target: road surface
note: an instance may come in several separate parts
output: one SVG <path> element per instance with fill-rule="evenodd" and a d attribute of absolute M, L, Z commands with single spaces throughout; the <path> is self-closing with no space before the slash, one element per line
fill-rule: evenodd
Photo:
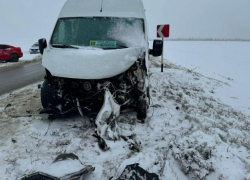
<path fill-rule="evenodd" d="M 45 74 L 45 70 L 43 66 L 41 65 L 41 61 L 37 61 L 39 62 L 34 62 L 30 63 L 22 64 L 16 66 L 12 66 L 0 69 L 0 96 L 4 94 L 18 89 L 24 87 L 28 85 L 36 82 L 42 80 Z"/>

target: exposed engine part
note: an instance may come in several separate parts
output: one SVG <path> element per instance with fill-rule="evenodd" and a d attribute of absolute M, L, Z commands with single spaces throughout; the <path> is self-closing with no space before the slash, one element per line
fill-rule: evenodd
<path fill-rule="evenodd" d="M 89 82 L 84 82 L 83 87 L 86 91 L 90 91 L 92 88 L 91 83 Z"/>
<path fill-rule="evenodd" d="M 77 105 L 78 110 L 79 112 L 82 117 L 84 116 L 81 106 L 78 99 L 76 99 Z"/>
<path fill-rule="evenodd" d="M 132 132 L 126 132 L 117 125 L 117 120 L 120 114 L 120 109 L 126 107 L 133 107 L 137 112 L 137 119 L 142 121 L 143 123 L 147 115 L 148 101 L 149 96 L 148 91 L 146 70 L 142 60 L 138 60 L 132 67 L 125 72 L 117 76 L 108 79 L 90 80 L 74 79 L 54 77 L 47 73 L 47 78 L 42 86 L 41 93 L 42 103 L 44 108 L 43 113 L 49 113 L 54 114 L 53 118 L 76 110 L 80 113 L 82 117 L 87 116 L 91 116 L 95 121 L 91 120 L 92 126 L 96 128 L 93 136 L 97 138 L 99 146 L 103 151 L 110 150 L 104 139 L 113 140 L 117 140 L 121 137 L 131 136 Z M 133 150 L 140 151 L 140 146 L 134 141 L 130 139 L 127 142 L 129 143 L 129 147 Z"/>
<path fill-rule="evenodd" d="M 52 76 L 48 70 L 46 70 L 46 84 L 42 87 L 43 91 L 42 96 L 43 107 L 47 108 L 51 106 L 58 109 L 59 114 L 64 114 L 70 109 L 79 109 L 80 106 L 84 115 L 95 115 L 92 113 L 97 113 L 101 108 L 104 101 L 104 89 L 108 88 L 117 103 L 123 107 L 129 107 L 137 109 L 139 98 L 140 97 L 146 94 L 146 82 L 145 80 L 147 76 L 146 73 L 145 64 L 142 59 L 138 59 L 138 61 L 133 65 L 125 72 L 112 78 L 104 79 L 93 80 L 73 79 L 57 77 Z M 52 96 L 48 96 L 49 93 Z"/>
<path fill-rule="evenodd" d="M 71 84 L 71 86 L 74 90 L 75 89 L 79 88 L 79 84 L 77 82 L 73 81 Z"/>

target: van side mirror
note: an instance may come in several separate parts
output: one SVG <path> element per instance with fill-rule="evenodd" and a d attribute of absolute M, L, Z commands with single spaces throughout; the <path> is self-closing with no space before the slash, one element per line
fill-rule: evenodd
<path fill-rule="evenodd" d="M 39 44 L 39 49 L 41 54 L 43 54 L 45 48 L 47 48 L 47 43 L 46 39 L 42 38 L 44 39 L 40 39 L 38 40 Z"/>
<path fill-rule="evenodd" d="M 159 56 L 163 55 L 162 54 L 163 48 L 163 41 L 161 40 L 154 40 L 153 45 L 153 49 L 150 49 L 149 54 L 150 54 L 156 57 Z"/>

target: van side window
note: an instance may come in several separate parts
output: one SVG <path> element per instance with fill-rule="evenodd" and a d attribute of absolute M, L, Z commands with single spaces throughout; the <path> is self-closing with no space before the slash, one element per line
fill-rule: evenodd
<path fill-rule="evenodd" d="M 59 31 L 60 33 L 58 35 L 58 40 L 59 44 L 64 44 L 65 38 L 65 24 L 62 20 L 61 23 L 59 25 Z"/>

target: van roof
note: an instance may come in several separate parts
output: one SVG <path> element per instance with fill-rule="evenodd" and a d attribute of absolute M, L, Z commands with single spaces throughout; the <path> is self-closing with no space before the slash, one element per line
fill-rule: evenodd
<path fill-rule="evenodd" d="M 61 11 L 59 18 L 72 17 L 124 17 L 141 18 L 145 19 L 145 14 L 144 7 L 142 1 L 143 0 L 67 0 L 67 1 Z M 101 8 L 102 6 L 102 10 L 101 12 Z"/>

